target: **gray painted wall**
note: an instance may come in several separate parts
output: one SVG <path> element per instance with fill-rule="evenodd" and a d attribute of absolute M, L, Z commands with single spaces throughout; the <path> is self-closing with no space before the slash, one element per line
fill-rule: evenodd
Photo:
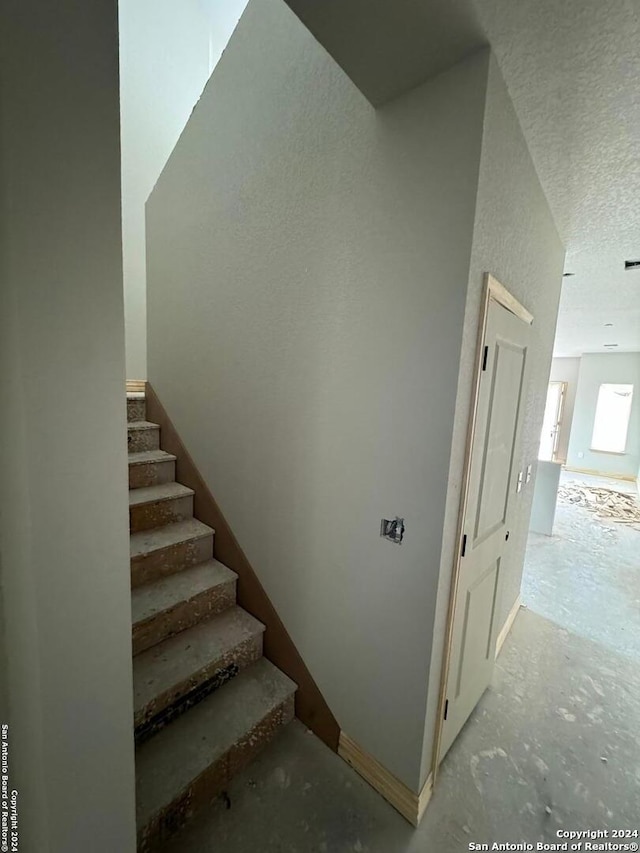
<path fill-rule="evenodd" d="M 598 473 L 617 475 L 633 478 L 637 478 L 640 459 L 640 353 L 598 354 L 584 354 L 581 360 L 571 436 L 567 459 L 567 467 L 584 469 Z M 634 384 L 634 393 L 625 454 L 614 454 L 590 450 L 599 386 L 604 383 Z"/>
<path fill-rule="evenodd" d="M 476 56 L 376 112 L 287 7 L 278 0 L 252 0 L 147 204 L 149 376 L 343 729 L 413 789 L 417 789 L 453 417 L 473 225 L 488 55 Z M 408 533 L 401 548 L 379 538 L 380 518 L 405 515 Z"/>
<path fill-rule="evenodd" d="M 552 359 L 549 381 L 561 381 L 567 383 L 563 410 L 558 442 L 557 455 L 559 461 L 566 462 L 572 425 L 577 390 L 580 365 L 580 358 L 559 357 Z"/>
<path fill-rule="evenodd" d="M 484 273 L 490 271 L 535 316 L 529 357 L 529 389 L 523 419 L 521 446 L 519 456 L 521 467 L 536 463 L 552 353 L 564 258 L 564 251 L 496 60 L 492 56 L 490 64 L 479 182 L 458 388 L 450 467 L 431 669 L 429 679 L 429 703 L 426 721 L 421 780 L 426 779 L 431 761 L 451 575 L 453 565 L 467 428 L 470 412 L 474 363 Z M 502 598 L 498 618 L 501 626 L 519 594 L 534 483 L 533 478 L 516 499 L 514 519 L 510 537 L 511 551 L 503 566 Z"/>
<path fill-rule="evenodd" d="M 130 598 L 129 592 L 123 304 L 121 255 L 117 11 L 114 0 L 82 4 L 68 0 L 6 0 L 0 11 L 2 124 L 0 178 L 1 279 L 0 300 L 0 556 L 9 703 L 11 785 L 19 790 L 20 849 L 28 853 L 65 853 L 81 851 L 134 853 L 135 841 Z"/>
<path fill-rule="evenodd" d="M 536 468 L 536 474 L 529 528 L 531 532 L 552 536 L 557 503 L 559 481 L 562 468 L 561 463 L 544 460 L 538 460 Z"/>

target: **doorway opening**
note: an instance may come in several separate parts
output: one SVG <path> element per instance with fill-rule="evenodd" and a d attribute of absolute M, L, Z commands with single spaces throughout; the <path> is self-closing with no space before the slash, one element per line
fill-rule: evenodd
<path fill-rule="evenodd" d="M 558 381 L 550 381 L 548 385 L 545 410 L 538 457 L 540 460 L 551 461 L 558 461 L 558 450 L 566 390 L 566 382 Z"/>
<path fill-rule="evenodd" d="M 637 439 L 639 410 L 636 391 L 640 377 L 640 353 L 600 352 L 570 358 L 554 357 L 541 436 L 539 460 L 521 594 L 527 607 L 564 628 L 606 647 L 610 652 L 640 662 L 640 562 L 636 556 L 640 545 L 640 502 L 638 498 L 639 443 Z M 568 437 L 565 456 L 557 456 L 558 436 L 564 431 Z M 569 417 L 564 419 L 558 398 L 573 400 Z"/>
<path fill-rule="evenodd" d="M 482 388 L 485 363 L 494 369 L 484 352 L 494 328 L 483 315 L 479 336 L 476 382 L 459 529 L 459 554 L 454 572 L 441 700 L 441 716 L 432 771 L 443 789 L 486 803 L 487 798 L 507 803 L 520 828 L 528 827 L 532 837 L 550 837 L 577 815 L 606 828 L 637 814 L 638 704 L 640 697 L 640 507 L 637 479 L 640 456 L 640 352 L 571 354 L 553 359 L 541 428 L 538 459 L 528 493 L 528 467 L 519 460 L 517 428 L 507 430 L 509 406 L 502 398 L 514 400 L 522 394 L 516 369 L 505 395 L 495 377 Z M 510 549 L 509 501 L 524 499 L 532 504 L 530 532 L 524 531 L 520 551 Z M 510 611 L 505 605 L 500 577 L 509 562 L 525 555 L 520 594 Z M 501 491 L 494 482 L 499 470 L 508 471 L 509 495 L 502 513 Z M 491 456 L 498 444 L 501 463 L 508 457 L 516 462 L 501 469 Z M 470 544 L 478 567 L 475 573 L 468 557 Z M 498 529 L 503 537 L 500 546 L 490 538 Z M 520 330 L 509 330 L 511 349 Z M 496 421 L 488 413 L 496 403 Z"/>

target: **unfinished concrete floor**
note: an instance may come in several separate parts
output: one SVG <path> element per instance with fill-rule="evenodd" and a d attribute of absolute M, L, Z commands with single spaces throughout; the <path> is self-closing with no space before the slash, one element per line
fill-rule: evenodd
<path fill-rule="evenodd" d="M 422 825 L 415 831 L 341 760 L 298 723 L 291 724 L 230 787 L 228 805 L 220 799 L 208 815 L 195 821 L 169 850 L 173 853 L 374 853 L 455 853 L 476 842 L 556 840 L 557 829 L 637 828 L 640 819 L 640 675 L 636 664 L 527 610 L 521 610 L 499 658 L 493 682 L 444 761 L 438 785 Z"/>
<path fill-rule="evenodd" d="M 639 532 L 597 518 L 579 506 L 560 506 L 554 538 L 531 535 L 524 594 L 531 608 L 520 611 L 497 663 L 493 681 L 445 759 L 431 804 L 419 829 L 414 830 L 346 764 L 295 721 L 232 785 L 228 801 L 219 800 L 207 815 L 196 820 L 167 851 L 171 853 L 413 853 L 454 853 L 469 849 L 470 842 L 558 841 L 557 829 L 640 828 L 640 610 Z"/>
<path fill-rule="evenodd" d="M 631 525 L 597 517 L 594 513 L 580 506 L 559 500 L 552 536 L 530 533 L 522 586 L 523 601 L 529 608 L 579 635 L 597 641 L 612 651 L 640 662 L 640 530 Z M 583 485 L 609 488 L 637 496 L 635 483 L 584 475 L 562 471 L 560 483 L 565 486 L 573 482 Z"/>

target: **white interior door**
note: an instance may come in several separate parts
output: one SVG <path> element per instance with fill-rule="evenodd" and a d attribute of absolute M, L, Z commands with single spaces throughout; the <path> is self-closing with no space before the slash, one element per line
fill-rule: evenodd
<path fill-rule="evenodd" d="M 462 542 L 453 610 L 449 664 L 447 677 L 440 754 L 442 759 L 490 682 L 495 658 L 496 638 L 501 626 L 496 624 L 501 584 L 501 564 L 508 546 L 510 510 L 517 485 L 517 453 L 520 417 L 526 392 L 525 383 L 530 324 L 491 298 L 487 310 L 476 404 L 476 414 L 469 461 L 467 498 L 462 525 Z"/>
<path fill-rule="evenodd" d="M 555 461 L 563 406 L 565 383 L 556 381 L 551 381 L 548 386 L 544 417 L 543 422 L 538 458 L 544 461 Z"/>

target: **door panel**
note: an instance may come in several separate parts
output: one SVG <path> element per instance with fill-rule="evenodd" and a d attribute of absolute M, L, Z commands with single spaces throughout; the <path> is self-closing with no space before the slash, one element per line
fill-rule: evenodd
<path fill-rule="evenodd" d="M 469 463 L 468 487 L 463 523 L 463 552 L 460 558 L 454 604 L 449 665 L 446 687 L 445 718 L 443 725 L 440 758 L 444 756 L 490 682 L 494 668 L 496 639 L 500 626 L 496 622 L 500 599 L 502 562 L 509 547 L 509 523 L 517 482 L 517 460 L 521 415 L 526 388 L 527 359 L 530 325 L 494 300 L 490 300 L 486 317 L 483 353 L 484 366 L 480 374 L 476 404 L 476 416 Z"/>
<path fill-rule="evenodd" d="M 515 435 L 525 363 L 525 352 L 523 347 L 516 346 L 507 341 L 496 337 L 495 352 L 487 412 L 488 422 L 484 425 L 485 435 L 484 457 L 480 477 L 473 542 L 474 546 L 497 530 L 506 520 L 510 481 L 515 445 Z"/>
<path fill-rule="evenodd" d="M 491 664 L 493 652 L 492 636 L 499 572 L 499 561 L 495 562 L 467 589 L 458 670 L 456 681 L 456 700 L 460 697 L 464 688 L 467 692 L 477 682 L 477 688 L 483 689 L 483 665 Z"/>

